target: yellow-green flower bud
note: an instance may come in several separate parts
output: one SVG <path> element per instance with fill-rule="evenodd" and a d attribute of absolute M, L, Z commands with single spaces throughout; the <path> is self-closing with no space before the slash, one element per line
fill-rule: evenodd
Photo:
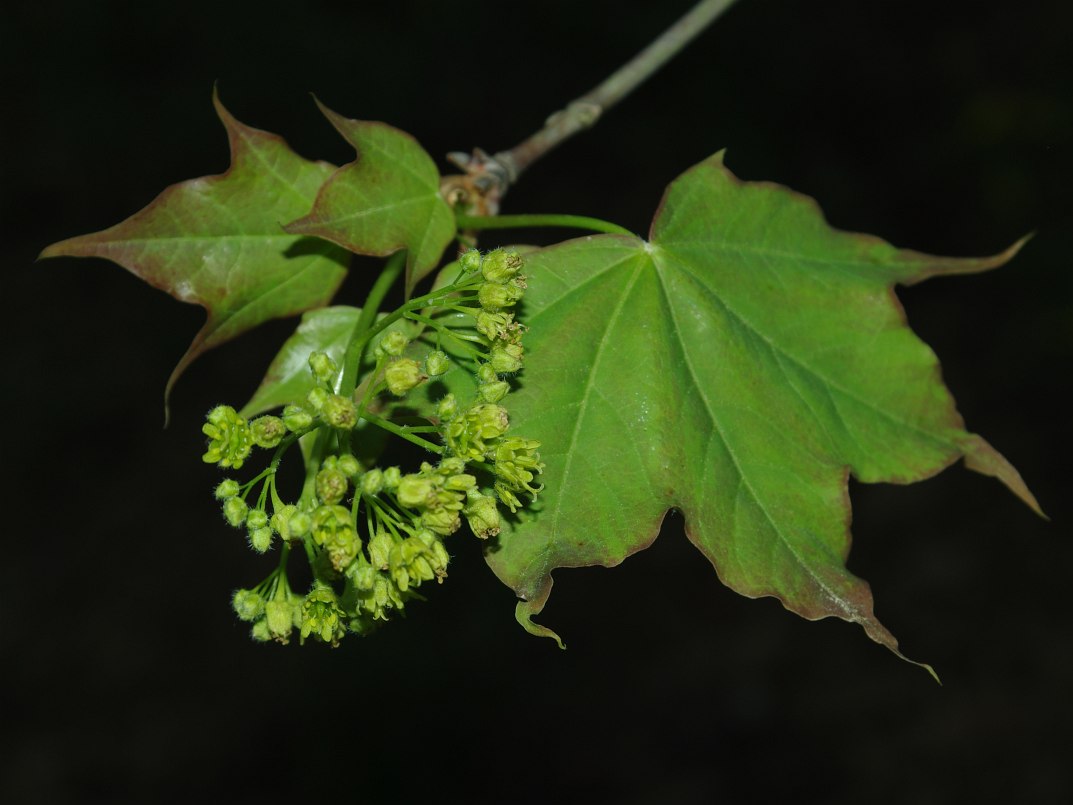
<path fill-rule="evenodd" d="M 442 459 L 436 467 L 435 471 L 439 476 L 447 477 L 464 472 L 466 468 L 466 463 L 464 459 L 456 456 L 450 456 Z M 432 472 L 432 466 L 423 461 L 422 466 L 422 470 L 428 472 Z"/>
<path fill-rule="evenodd" d="M 395 546 L 394 539 L 386 532 L 380 531 L 369 541 L 368 550 L 371 564 L 374 568 L 384 570 L 389 568 L 391 552 Z"/>
<path fill-rule="evenodd" d="M 291 540 L 295 536 L 291 534 L 290 527 L 290 522 L 299 509 L 293 504 L 287 504 L 278 511 L 274 513 L 270 519 L 270 527 L 285 540 Z"/>
<path fill-rule="evenodd" d="M 251 531 L 266 527 L 270 521 L 267 514 L 264 510 L 258 509 L 250 509 L 247 514 L 246 519 L 246 526 Z"/>
<path fill-rule="evenodd" d="M 458 403 L 453 393 L 449 393 L 441 399 L 437 405 L 437 416 L 441 422 L 447 422 L 455 418 L 458 412 Z"/>
<path fill-rule="evenodd" d="M 301 511 L 296 511 L 288 520 L 289 539 L 298 539 L 310 532 L 312 525 L 312 518 L 307 512 Z"/>
<path fill-rule="evenodd" d="M 476 486 L 476 477 L 470 474 L 460 473 L 448 477 L 444 482 L 444 489 L 452 491 L 468 491 Z"/>
<path fill-rule="evenodd" d="M 337 465 L 337 469 L 341 472 L 348 478 L 352 478 L 360 473 L 361 468 L 360 463 L 353 455 L 347 454 L 338 458 Z"/>
<path fill-rule="evenodd" d="M 338 367 L 333 359 L 325 353 L 321 352 L 312 352 L 309 357 L 309 364 L 312 375 L 319 383 L 330 384 L 333 380 L 338 371 Z"/>
<path fill-rule="evenodd" d="M 468 504 L 463 511 L 472 532 L 479 538 L 484 539 L 495 536 L 500 532 L 501 521 L 495 498 L 478 493 L 474 490 L 473 494 L 468 496 Z"/>
<path fill-rule="evenodd" d="M 264 527 L 255 529 L 249 532 L 250 546 L 258 553 L 265 553 L 271 546 L 273 533 L 270 527 Z"/>
<path fill-rule="evenodd" d="M 321 409 L 321 413 L 327 423 L 333 427 L 346 430 L 352 430 L 357 423 L 357 410 L 352 400 L 347 397 L 336 394 L 329 394 L 325 400 Z"/>
<path fill-rule="evenodd" d="M 480 252 L 475 249 L 464 252 L 458 260 L 461 271 L 464 273 L 472 273 L 480 269 L 482 260 Z"/>
<path fill-rule="evenodd" d="M 403 396 L 426 379 L 418 363 L 410 358 L 399 358 L 389 363 L 385 370 L 385 380 L 389 391 L 396 396 Z"/>
<path fill-rule="evenodd" d="M 347 567 L 345 573 L 355 589 L 360 592 L 366 592 L 372 590 L 377 570 L 365 559 L 364 555 L 359 553 L 355 561 Z"/>
<path fill-rule="evenodd" d="M 215 489 L 214 495 L 217 500 L 225 501 L 238 495 L 240 491 L 240 485 L 235 479 L 225 479 Z"/>
<path fill-rule="evenodd" d="M 510 389 L 509 383 L 505 381 L 494 381 L 496 382 L 482 384 L 477 387 L 477 395 L 480 400 L 487 403 L 499 403 L 506 395 Z"/>
<path fill-rule="evenodd" d="M 293 605 L 290 601 L 277 599 L 265 603 L 265 622 L 272 637 L 282 643 L 286 644 L 292 631 L 294 618 Z"/>
<path fill-rule="evenodd" d="M 346 476 L 336 468 L 327 468 L 317 473 L 315 482 L 317 495 L 322 503 L 330 505 L 338 503 L 344 498 L 348 489 L 348 481 Z"/>
<path fill-rule="evenodd" d="M 252 639 L 257 642 L 266 642 L 272 639 L 272 635 L 270 631 L 266 620 L 263 618 L 253 623 L 250 634 Z"/>
<path fill-rule="evenodd" d="M 384 334 L 379 343 L 379 349 L 383 354 L 393 356 L 400 356 L 405 350 L 409 343 L 409 339 L 400 332 L 392 330 Z"/>
<path fill-rule="evenodd" d="M 362 493 L 366 495 L 374 496 L 380 493 L 384 487 L 384 474 L 379 468 L 374 468 L 362 475 L 361 482 Z"/>
<path fill-rule="evenodd" d="M 522 291 L 515 283 L 499 284 L 487 282 L 478 289 L 478 301 L 483 311 L 496 312 L 503 308 L 513 306 L 523 295 Z"/>
<path fill-rule="evenodd" d="M 504 284 L 516 276 L 523 265 L 523 259 L 518 252 L 511 250 L 496 249 L 486 255 L 483 260 L 481 266 L 483 277 L 490 283 Z"/>
<path fill-rule="evenodd" d="M 523 346 L 519 343 L 506 343 L 496 342 L 491 349 L 489 363 L 498 374 L 511 373 L 521 369 L 523 360 Z"/>
<path fill-rule="evenodd" d="M 251 451 L 252 445 L 252 437 L 247 423 L 231 406 L 221 405 L 213 409 L 207 416 L 207 421 L 202 428 L 202 432 L 209 437 L 208 447 L 201 460 L 207 463 L 216 463 L 222 467 L 240 468 Z"/>
<path fill-rule="evenodd" d="M 311 409 L 320 413 L 330 396 L 332 396 L 330 392 L 323 388 L 318 386 L 311 390 L 307 396 L 307 401 Z"/>
<path fill-rule="evenodd" d="M 444 536 L 448 536 L 454 533 L 461 525 L 461 521 L 456 511 L 446 508 L 440 508 L 433 510 L 427 510 L 421 515 L 420 524 L 435 533 Z"/>
<path fill-rule="evenodd" d="M 409 474 L 401 477 L 396 493 L 397 501 L 403 506 L 409 508 L 422 508 L 427 506 L 434 491 L 434 486 L 432 480 L 419 474 Z"/>
<path fill-rule="evenodd" d="M 243 499 L 236 497 L 232 497 L 225 501 L 223 507 L 223 511 L 225 518 L 230 525 L 237 528 L 245 524 L 248 511 L 248 506 Z"/>
<path fill-rule="evenodd" d="M 251 622 L 259 618 L 264 612 L 264 601 L 260 594 L 252 590 L 238 589 L 233 595 L 232 606 L 239 619 L 246 622 Z"/>
<path fill-rule="evenodd" d="M 427 355 L 425 359 L 425 370 L 428 376 L 433 377 L 437 377 L 446 373 L 450 367 L 450 362 L 446 354 L 440 350 L 434 350 Z"/>
<path fill-rule="evenodd" d="M 297 433 L 303 432 L 309 429 L 313 423 L 313 415 L 300 406 L 294 405 L 289 405 L 284 408 L 282 417 L 284 425 L 289 431 Z"/>
<path fill-rule="evenodd" d="M 282 420 L 275 416 L 267 415 L 258 418 L 250 423 L 250 429 L 253 442 L 258 446 L 265 449 L 276 448 L 286 434 L 287 430 Z"/>
<path fill-rule="evenodd" d="M 402 477 L 400 468 L 397 466 L 390 466 L 383 471 L 382 480 L 383 488 L 393 492 L 397 490 Z"/>

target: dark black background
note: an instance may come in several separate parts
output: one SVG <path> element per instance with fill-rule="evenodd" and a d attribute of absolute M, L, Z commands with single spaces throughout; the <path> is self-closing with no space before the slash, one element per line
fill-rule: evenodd
<path fill-rule="evenodd" d="M 779 181 L 818 198 L 835 227 L 876 233 L 901 246 L 954 255 L 994 253 L 1031 229 L 1039 234 L 1010 266 L 983 276 L 937 280 L 901 293 L 912 326 L 936 349 L 965 419 L 1016 463 L 1054 520 L 1044 524 L 994 482 L 957 467 L 914 487 L 854 485 L 856 543 L 849 566 L 872 583 L 879 617 L 945 679 L 942 688 L 841 621 L 805 623 L 770 600 L 748 601 L 721 587 L 672 514 L 655 546 L 615 569 L 562 570 L 543 618 L 568 640 L 568 652 L 524 633 L 513 621 L 513 595 L 484 568 L 477 545 L 459 540 L 449 582 L 380 635 L 339 647 L 253 645 L 227 607 L 230 589 L 257 580 L 266 568 L 221 521 L 209 494 L 217 473 L 199 462 L 201 416 L 215 402 L 244 400 L 293 322 L 276 323 L 200 359 L 176 387 L 171 429 L 160 431 L 162 384 L 204 317 L 103 261 L 32 261 L 48 242 L 112 225 L 147 203 L 166 184 L 226 168 L 226 142 L 209 102 L 213 81 L 238 119 L 285 135 L 299 153 L 343 163 L 352 156 L 312 105 L 310 90 L 345 116 L 385 120 L 414 134 L 438 160 L 449 150 L 510 147 L 565 102 L 590 88 L 690 5 L 684 0 L 626 5 L 620 2 L 189 2 L 168 4 L 110 1 L 7 7 L 0 27 L 4 117 L 0 135 L 3 250 L 4 557 L 0 561 L 0 801 L 186 801 L 218 791 L 236 801 L 541 802 L 556 798 L 624 803 L 787 802 L 1061 802 L 1073 795 L 1069 772 L 1070 673 L 1069 404 L 1060 387 L 1070 374 L 1073 139 L 1073 6 L 1041 0 L 1016 4 L 921 0 L 742 1 L 695 45 L 598 125 L 537 165 L 510 194 L 504 212 L 568 212 L 601 216 L 642 232 L 669 179 L 723 146 L 740 177 Z M 372 264 L 358 262 L 340 298 L 358 300 Z"/>

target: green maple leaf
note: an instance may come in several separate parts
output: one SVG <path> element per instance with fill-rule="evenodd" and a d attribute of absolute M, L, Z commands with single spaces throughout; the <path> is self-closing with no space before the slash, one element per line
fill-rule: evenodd
<path fill-rule="evenodd" d="M 168 379 L 165 397 L 184 370 L 196 357 L 268 320 L 292 315 L 327 304 L 343 279 L 349 257 L 344 250 L 321 240 L 285 232 L 281 226 L 308 209 L 334 166 L 301 158 L 279 136 L 246 126 L 231 116 L 214 94 L 214 105 L 228 135 L 232 163 L 225 174 L 186 181 L 167 188 L 148 206 L 121 223 L 103 231 L 58 242 L 42 251 L 41 257 L 88 256 L 107 258 L 181 301 L 199 304 L 207 310 L 207 320 Z"/>
<path fill-rule="evenodd" d="M 286 226 L 288 232 L 320 236 L 356 253 L 383 257 L 403 248 L 407 249 L 406 290 L 407 296 L 419 281 L 435 268 L 445 248 L 456 235 L 455 219 L 451 208 L 440 195 L 440 176 L 432 159 L 411 135 L 383 123 L 347 119 L 317 102 L 318 106 L 336 129 L 357 151 L 358 158 L 335 172 L 321 190 L 310 213 Z"/>
<path fill-rule="evenodd" d="M 1014 468 L 982 438 L 966 431 L 931 350 L 910 332 L 892 287 L 940 274 L 982 271 L 1005 263 L 1021 246 L 984 259 L 948 259 L 897 249 L 876 238 L 832 230 L 813 201 L 772 184 L 739 182 L 716 155 L 670 184 L 647 241 L 609 234 L 578 239 L 528 255 L 524 321 L 530 326 L 522 387 L 508 399 L 513 431 L 541 441 L 546 487 L 535 510 L 506 528 L 486 558 L 494 572 L 519 595 L 518 620 L 531 632 L 559 638 L 530 619 L 546 605 L 555 568 L 616 564 L 652 543 L 669 508 L 682 512 L 688 537 L 711 562 L 725 585 L 748 597 L 773 596 L 805 619 L 836 617 L 860 624 L 871 638 L 897 653 L 897 640 L 875 619 L 869 586 L 844 567 L 850 544 L 848 474 L 864 482 L 910 483 L 938 472 L 961 457 L 974 470 L 997 477 L 1036 511 L 1039 507 Z"/>

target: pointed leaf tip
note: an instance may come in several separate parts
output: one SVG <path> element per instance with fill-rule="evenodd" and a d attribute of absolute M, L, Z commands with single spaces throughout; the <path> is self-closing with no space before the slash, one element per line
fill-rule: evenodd
<path fill-rule="evenodd" d="M 440 194 L 440 176 L 434 162 L 411 135 L 383 123 L 350 119 L 338 114 L 314 98 L 321 111 L 333 126 L 356 151 L 356 159 L 333 173 L 318 194 L 311 212 L 284 225 L 287 232 L 316 235 L 358 254 L 385 256 L 407 249 L 406 294 L 410 294 L 415 285 L 436 267 L 444 250 L 456 233 L 453 211 Z"/>
<path fill-rule="evenodd" d="M 518 623 L 530 634 L 535 636 L 549 638 L 555 641 L 561 650 L 566 650 L 565 645 L 558 634 L 549 628 L 536 623 L 532 620 L 533 616 L 539 614 L 543 607 L 543 602 L 522 601 L 517 602 L 515 615 Z"/>
<path fill-rule="evenodd" d="M 348 255 L 334 245 L 283 232 L 278 224 L 308 210 L 334 166 L 307 160 L 294 153 L 280 136 L 244 125 L 227 111 L 214 88 L 213 105 L 228 135 L 232 163 L 225 173 L 186 181 L 168 187 L 142 210 L 110 229 L 61 241 L 46 248 L 40 256 L 92 256 L 110 259 L 150 284 L 185 302 L 203 306 L 208 318 L 167 382 L 165 398 L 184 369 L 199 355 L 271 319 L 294 315 L 327 304 L 344 277 Z"/>

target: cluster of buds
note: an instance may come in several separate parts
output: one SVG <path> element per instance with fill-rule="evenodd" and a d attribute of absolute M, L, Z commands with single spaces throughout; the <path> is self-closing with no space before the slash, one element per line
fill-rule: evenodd
<path fill-rule="evenodd" d="M 361 462 L 353 455 L 364 430 L 357 427 L 363 419 L 414 440 L 400 426 L 375 416 L 368 403 L 381 391 L 398 400 L 429 379 L 446 375 L 453 361 L 438 345 L 418 361 L 409 338 L 396 329 L 386 329 L 371 350 L 376 367 L 355 396 L 338 393 L 341 372 L 335 361 L 323 351 L 308 356 L 313 388 L 300 401 L 284 407 L 279 416 L 266 415 L 248 422 L 228 405 L 212 409 L 203 430 L 209 441 L 204 460 L 237 471 L 256 447 L 276 450 L 269 467 L 244 484 L 230 478 L 217 485 L 216 494 L 228 524 L 246 530 L 251 547 L 260 554 L 279 544 L 280 564 L 258 587 L 236 591 L 231 604 L 241 620 L 250 623 L 253 638 L 287 643 L 293 636 L 336 645 L 347 632 L 365 634 L 404 608 L 424 582 L 443 582 L 450 561 L 444 540 L 466 525 L 481 540 L 498 536 L 502 527 L 501 506 L 517 512 L 521 492 L 535 497 L 541 488 L 535 477 L 542 471 L 537 441 L 512 435 L 506 401 L 512 376 L 523 367 L 522 327 L 515 319 L 515 310 L 526 289 L 522 257 L 515 251 L 496 250 L 484 255 L 472 250 L 462 256 L 462 287 L 480 307 L 452 304 L 451 310 L 471 313 L 474 331 L 463 338 L 484 348 L 474 351 L 477 386 L 473 399 L 463 406 L 451 393 L 439 401 L 430 431 L 437 430 L 444 446 L 424 443 L 443 454 L 438 464 L 423 462 L 416 472 L 405 473 L 395 465 L 381 469 Z M 307 457 L 306 481 L 298 501 L 285 503 L 276 490 L 276 469 L 287 448 L 316 430 L 316 446 Z M 305 596 L 291 591 L 286 572 L 288 556 L 296 550 L 307 555 L 314 581 Z M 406 313 L 426 326 L 440 326 L 422 314 Z M 250 493 L 261 483 L 255 504 Z"/>

